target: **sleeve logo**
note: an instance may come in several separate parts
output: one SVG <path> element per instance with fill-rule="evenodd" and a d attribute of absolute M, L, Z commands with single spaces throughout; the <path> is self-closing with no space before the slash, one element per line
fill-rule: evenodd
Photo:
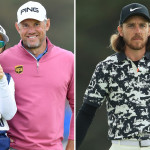
<path fill-rule="evenodd" d="M 23 65 L 17 65 L 19 66 L 15 66 L 15 71 L 17 74 L 21 74 L 23 71 Z"/>

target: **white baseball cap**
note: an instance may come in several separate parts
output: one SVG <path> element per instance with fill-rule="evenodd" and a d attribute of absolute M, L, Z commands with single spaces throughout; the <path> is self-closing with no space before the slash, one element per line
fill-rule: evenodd
<path fill-rule="evenodd" d="M 18 9 L 17 14 L 18 24 L 22 21 L 26 19 L 34 19 L 40 21 L 42 21 L 47 20 L 46 9 L 38 2 L 30 1 L 24 4 Z"/>
<path fill-rule="evenodd" d="M 4 42 L 7 43 L 9 40 L 9 38 L 6 34 L 6 32 L 4 28 L 0 25 L 0 34 L 2 37 Z"/>

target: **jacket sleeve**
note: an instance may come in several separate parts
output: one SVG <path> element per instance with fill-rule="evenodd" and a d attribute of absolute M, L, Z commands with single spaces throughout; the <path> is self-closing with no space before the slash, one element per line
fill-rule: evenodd
<path fill-rule="evenodd" d="M 106 64 L 102 62 L 100 62 L 96 67 L 96 68 L 93 74 L 89 84 L 85 92 L 83 99 L 84 102 L 88 104 L 96 107 L 100 107 L 103 103 L 106 98 L 109 94 L 108 90 L 109 82 L 109 71 Z"/>
<path fill-rule="evenodd" d="M 15 99 L 14 93 L 15 91 L 14 86 L 14 82 L 12 78 L 11 79 L 9 83 L 9 86 L 8 84 L 6 76 L 5 76 L 1 79 L 0 80 L 0 112 L 3 118 L 7 120 L 8 120 L 12 119 L 15 114 L 17 110 Z"/>

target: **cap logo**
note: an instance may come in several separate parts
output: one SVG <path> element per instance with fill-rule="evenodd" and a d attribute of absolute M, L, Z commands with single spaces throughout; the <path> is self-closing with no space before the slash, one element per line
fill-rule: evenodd
<path fill-rule="evenodd" d="M 141 9 L 141 7 L 136 7 L 138 8 L 130 8 L 130 12 L 132 12 L 138 9 Z"/>
<path fill-rule="evenodd" d="M 17 65 L 19 66 L 15 66 L 15 71 L 17 74 L 21 74 L 23 71 L 23 65 Z"/>
<path fill-rule="evenodd" d="M 26 13 L 30 11 L 30 12 L 34 12 L 39 13 L 39 12 L 38 8 L 34 7 L 29 8 L 29 7 L 22 9 L 21 12 L 21 16 L 23 12 Z"/>

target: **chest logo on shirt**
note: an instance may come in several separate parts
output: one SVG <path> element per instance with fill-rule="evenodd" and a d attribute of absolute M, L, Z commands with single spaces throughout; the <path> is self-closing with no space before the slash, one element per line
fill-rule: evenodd
<path fill-rule="evenodd" d="M 19 66 L 15 66 L 15 71 L 17 74 L 21 74 L 23 71 L 23 65 L 17 65 Z"/>

